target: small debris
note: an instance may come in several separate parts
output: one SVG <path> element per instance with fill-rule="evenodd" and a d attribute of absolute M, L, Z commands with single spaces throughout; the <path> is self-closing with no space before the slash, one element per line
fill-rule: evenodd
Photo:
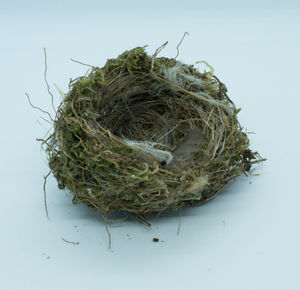
<path fill-rule="evenodd" d="M 153 242 L 159 242 L 159 239 L 157 238 L 153 238 Z"/>
<path fill-rule="evenodd" d="M 69 241 L 63 238 L 62 239 L 64 242 L 76 245 L 80 244 L 78 243 L 80 242 L 75 242 Z"/>

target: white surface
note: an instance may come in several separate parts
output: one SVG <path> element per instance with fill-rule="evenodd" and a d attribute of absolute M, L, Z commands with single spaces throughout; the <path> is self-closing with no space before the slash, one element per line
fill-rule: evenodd
<path fill-rule="evenodd" d="M 107 1 L 57 1 L 43 2 L 26 1 L 0 3 L 0 8 L 1 152 L 0 168 L 1 186 L 0 221 L 1 236 L 0 243 L 0 289 L 12 290 L 143 289 L 147 290 L 176 289 L 228 289 L 233 290 L 300 289 L 299 275 L 300 259 L 299 246 L 300 242 L 299 141 L 300 113 L 299 79 L 300 9 L 296 1 L 221 1 L 166 1 L 162 4 L 158 1 Z M 106 59 L 139 45 L 149 44 L 148 52 L 152 53 L 168 39 L 170 43 L 161 54 L 170 57 L 176 56 L 176 46 L 185 30 L 190 33 L 180 48 L 180 59 L 188 64 L 203 59 L 214 66 L 216 75 L 227 85 L 230 97 L 241 107 L 240 122 L 250 131 L 256 132 L 251 138 L 251 147 L 269 159 L 255 171 L 262 175 L 249 178 L 241 177 L 225 189 L 220 196 L 204 206 L 188 208 L 182 212 L 180 236 L 176 235 L 179 220 L 177 212 L 160 218 L 149 231 L 135 220 L 110 225 L 112 240 L 112 250 L 107 250 L 108 240 L 102 219 L 83 206 L 72 205 L 71 197 L 58 190 L 53 176 L 49 180 L 47 189 L 50 221 L 45 218 L 42 189 L 43 177 L 49 170 L 35 138 L 44 136 L 46 129 L 38 124 L 40 113 L 30 108 L 23 92 L 29 92 L 33 103 L 50 111 L 51 104 L 43 79 L 44 64 L 43 47 L 48 49 L 48 78 L 54 92 L 54 82 L 66 92 L 69 78 L 84 75 L 86 68 L 70 61 L 69 57 L 95 65 L 103 65 Z M 65 243 L 62 239 L 81 242 L 75 245 Z M 152 243 L 152 237 L 157 237 L 165 242 Z M 60 94 L 56 93 L 58 103 Z"/>

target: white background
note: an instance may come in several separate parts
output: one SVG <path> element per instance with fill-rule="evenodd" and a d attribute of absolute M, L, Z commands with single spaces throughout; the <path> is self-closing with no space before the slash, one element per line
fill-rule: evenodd
<path fill-rule="evenodd" d="M 143 290 L 179 289 L 232 290 L 300 289 L 299 273 L 300 245 L 299 134 L 300 120 L 299 81 L 300 9 L 297 1 L 149 1 L 29 1 L 0 1 L 0 97 L 1 103 L 0 124 L 1 128 L 0 161 L 1 200 L 0 205 L 0 288 L 6 290 L 132 289 Z M 43 47 L 48 49 L 48 80 L 59 104 L 59 97 L 54 82 L 66 93 L 69 79 L 84 75 L 86 68 L 70 61 L 70 57 L 94 65 L 102 66 L 107 58 L 115 57 L 125 50 L 148 44 L 149 55 L 168 39 L 169 44 L 160 55 L 170 57 L 176 56 L 176 46 L 185 31 L 190 33 L 181 46 L 179 59 L 187 63 L 205 60 L 215 68 L 215 74 L 227 85 L 230 96 L 242 110 L 239 116 L 241 124 L 248 130 L 257 133 L 251 135 L 251 148 L 260 152 L 268 161 L 255 169 L 261 175 L 248 178 L 242 176 L 228 186 L 217 198 L 205 205 L 182 210 L 180 235 L 176 235 L 179 222 L 178 213 L 167 213 L 158 220 L 152 219 L 153 226 L 150 230 L 133 220 L 109 225 L 112 238 L 112 249 L 108 250 L 108 240 L 102 217 L 83 206 L 76 206 L 71 203 L 72 197 L 59 190 L 53 177 L 49 178 L 47 187 L 50 222 L 46 219 L 42 194 L 43 177 L 48 171 L 47 162 L 38 142 L 34 139 L 45 135 L 48 125 L 40 119 L 41 114 L 29 106 L 24 93 L 28 91 L 34 104 L 51 112 L 51 102 L 43 78 L 44 68 Z M 79 241 L 79 245 L 68 244 L 62 240 Z M 153 237 L 160 238 L 160 243 L 152 242 Z"/>

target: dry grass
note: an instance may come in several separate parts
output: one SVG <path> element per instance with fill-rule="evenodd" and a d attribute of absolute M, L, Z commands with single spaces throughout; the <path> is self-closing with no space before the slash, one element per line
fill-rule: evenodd
<path fill-rule="evenodd" d="M 152 57 L 147 55 L 143 46 L 125 52 L 115 59 L 109 59 L 103 68 L 93 67 L 89 75 L 70 82 L 70 90 L 58 108 L 54 122 L 53 133 L 44 141 L 48 155 L 50 168 L 58 182 L 59 188 L 66 188 L 74 194 L 74 203 L 84 203 L 96 211 L 100 211 L 106 216 L 113 211 L 120 210 L 135 214 L 140 219 L 144 219 L 148 214 L 162 211 L 170 207 L 177 209 L 188 203 L 207 201 L 218 194 L 221 189 L 233 179 L 242 174 L 249 172 L 252 164 L 263 161 L 257 152 L 252 152 L 249 148 L 249 140 L 236 119 L 238 111 L 228 97 L 225 85 L 211 72 L 200 73 L 195 67 L 183 64 L 174 59 Z M 163 155 L 168 153 L 173 159 L 168 163 L 152 154 L 151 150 Z M 195 135 L 191 142 L 184 139 L 196 131 L 202 134 Z M 184 154 L 178 155 L 179 145 L 187 148 Z M 148 145 L 148 151 L 132 144 Z"/>

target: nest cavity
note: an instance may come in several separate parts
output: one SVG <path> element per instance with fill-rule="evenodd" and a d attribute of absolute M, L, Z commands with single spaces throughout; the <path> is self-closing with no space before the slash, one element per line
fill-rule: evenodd
<path fill-rule="evenodd" d="M 239 175 L 249 172 L 252 164 L 262 160 L 257 152 L 252 152 L 249 148 L 249 139 L 242 129 L 237 119 L 238 110 L 228 96 L 226 87 L 214 74 L 212 70 L 201 72 L 193 65 L 187 65 L 174 59 L 146 55 L 145 47 L 138 47 L 123 53 L 117 58 L 108 60 L 102 68 L 93 67 L 88 75 L 79 78 L 70 82 L 69 91 L 58 108 L 52 133 L 46 143 L 50 167 L 57 180 L 60 189 L 66 188 L 74 194 L 73 202 L 86 204 L 93 209 L 106 215 L 117 210 L 133 213 L 138 217 L 144 217 L 148 214 L 162 211 L 170 207 L 177 209 L 188 203 L 204 202 L 216 196 L 223 187 Z"/>

